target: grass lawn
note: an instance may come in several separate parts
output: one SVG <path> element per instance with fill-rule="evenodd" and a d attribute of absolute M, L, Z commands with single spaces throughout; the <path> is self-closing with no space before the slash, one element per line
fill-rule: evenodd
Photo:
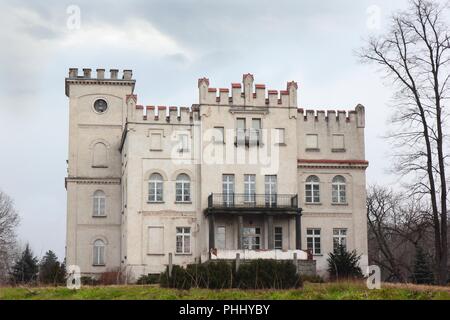
<path fill-rule="evenodd" d="M 18 287 L 0 287 L 0 300 L 9 299 L 127 299 L 161 299 L 224 300 L 254 299 L 269 300 L 306 300 L 317 299 L 336 300 L 342 299 L 365 300 L 393 299 L 398 300 L 414 300 L 418 299 L 425 300 L 450 300 L 450 287 L 441 287 L 395 284 L 383 284 L 381 290 L 368 290 L 363 282 L 342 282 L 340 283 L 329 283 L 321 284 L 305 283 L 304 288 L 296 290 L 237 290 L 233 289 L 221 290 L 193 289 L 187 291 L 162 288 L 156 285 L 138 286 L 139 285 L 117 286 L 84 286 L 79 290 L 70 290 L 64 287 L 34 287 L 30 288 Z"/>

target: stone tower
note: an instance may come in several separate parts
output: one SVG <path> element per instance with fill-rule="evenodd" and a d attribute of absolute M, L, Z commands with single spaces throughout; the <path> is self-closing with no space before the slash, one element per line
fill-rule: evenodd
<path fill-rule="evenodd" d="M 69 75 L 65 80 L 65 92 L 69 100 L 69 140 L 68 175 L 66 179 L 67 199 L 67 239 L 66 256 L 68 265 L 78 265 L 84 273 L 100 273 L 112 268 L 120 268 L 122 259 L 121 238 L 122 213 L 121 192 L 121 155 L 119 150 L 121 141 L 121 136 L 128 114 L 126 102 L 128 97 L 133 94 L 135 82 L 132 78 L 132 70 L 124 70 L 122 77 L 118 76 L 119 71 L 115 69 L 110 69 L 110 76 L 105 78 L 105 69 L 97 69 L 96 77 L 91 76 L 91 69 L 83 69 L 83 74 L 78 76 L 78 69 L 72 67 L 69 71 Z"/>

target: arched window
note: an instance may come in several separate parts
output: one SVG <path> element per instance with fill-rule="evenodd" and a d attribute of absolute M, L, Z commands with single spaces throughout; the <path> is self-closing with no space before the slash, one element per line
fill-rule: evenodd
<path fill-rule="evenodd" d="M 320 203 L 320 181 L 318 177 L 316 176 L 310 176 L 306 179 L 305 190 L 305 202 L 308 203 Z"/>
<path fill-rule="evenodd" d="M 99 239 L 98 239 L 94 241 L 93 250 L 93 265 L 95 265 L 100 266 L 105 265 L 105 244 L 103 240 Z"/>
<path fill-rule="evenodd" d="M 176 202 L 190 202 L 191 200 L 190 185 L 190 179 L 188 175 L 184 174 L 179 174 L 176 179 Z"/>
<path fill-rule="evenodd" d="M 151 202 L 162 202 L 163 200 L 163 179 L 161 175 L 157 173 L 153 173 L 150 177 L 149 182 L 149 188 L 148 201 Z"/>
<path fill-rule="evenodd" d="M 106 197 L 104 192 L 100 190 L 96 190 L 93 196 L 93 216 L 105 216 L 106 214 L 106 209 L 105 211 L 106 203 Z"/>
<path fill-rule="evenodd" d="M 93 147 L 93 162 L 92 166 L 95 167 L 100 168 L 107 167 L 107 147 L 104 143 L 100 142 L 97 142 Z"/>
<path fill-rule="evenodd" d="M 346 181 L 344 177 L 342 176 L 337 176 L 333 178 L 332 183 L 332 202 L 342 204 L 346 203 Z"/>

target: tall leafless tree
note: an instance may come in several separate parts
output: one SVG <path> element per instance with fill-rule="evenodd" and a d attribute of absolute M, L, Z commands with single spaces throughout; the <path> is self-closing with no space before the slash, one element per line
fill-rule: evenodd
<path fill-rule="evenodd" d="M 369 254 L 371 261 L 380 266 L 385 273 L 386 281 L 394 281 L 407 282 L 412 273 L 412 263 L 417 247 L 422 247 L 429 244 L 429 234 L 432 229 L 432 222 L 429 215 L 430 208 L 425 202 L 416 197 L 406 197 L 402 194 L 396 193 L 384 187 L 372 186 L 368 188 L 367 207 L 368 226 L 369 240 Z"/>
<path fill-rule="evenodd" d="M 449 151 L 446 121 L 448 114 L 446 107 L 449 98 L 450 66 L 450 35 L 448 21 L 448 8 L 433 1 L 414 0 L 407 11 L 397 13 L 391 19 L 392 25 L 385 35 L 371 38 L 359 54 L 363 62 L 375 63 L 395 87 L 394 106 L 396 111 L 392 120 L 395 130 L 389 136 L 394 142 L 395 170 L 407 181 L 410 193 L 424 198 L 430 203 L 434 232 L 434 251 L 437 280 L 439 284 L 445 284 L 447 280 L 448 246 L 447 242 L 448 206 L 448 192 L 446 170 L 446 162 Z"/>
<path fill-rule="evenodd" d="M 7 195 L 0 190 L 0 282 L 4 281 L 8 278 L 8 274 L 11 261 L 15 252 L 16 237 L 15 230 L 18 225 L 19 221 L 19 216 L 17 212 L 14 208 L 12 199 Z"/>

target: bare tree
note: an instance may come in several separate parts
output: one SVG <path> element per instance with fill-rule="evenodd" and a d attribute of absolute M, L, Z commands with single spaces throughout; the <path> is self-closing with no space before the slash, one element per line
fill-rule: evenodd
<path fill-rule="evenodd" d="M 7 280 L 11 262 L 15 253 L 16 237 L 15 230 L 18 225 L 19 221 L 19 217 L 17 212 L 14 208 L 12 199 L 7 195 L 0 190 L 0 282 Z"/>
<path fill-rule="evenodd" d="M 396 90 L 394 98 L 395 114 L 392 122 L 395 128 L 394 133 L 389 135 L 394 144 L 395 170 L 407 181 L 410 195 L 425 198 L 431 205 L 431 213 L 434 231 L 434 245 L 435 267 L 439 284 L 446 284 L 448 256 L 447 234 L 448 214 L 447 210 L 448 196 L 446 169 L 446 162 L 448 155 L 444 152 L 449 150 L 446 122 L 447 116 L 445 105 L 449 98 L 450 64 L 450 36 L 449 27 L 446 22 L 448 17 L 447 7 L 432 1 L 413 0 L 408 11 L 398 13 L 392 17 L 391 29 L 383 36 L 370 39 L 367 44 L 359 53 L 362 61 L 377 64 L 394 86 Z"/>
<path fill-rule="evenodd" d="M 429 243 L 428 237 L 432 224 L 428 214 L 429 210 L 429 206 L 417 198 L 409 197 L 395 193 L 389 189 L 377 186 L 371 186 L 368 191 L 367 204 L 368 229 L 369 237 L 369 253 L 371 261 L 378 265 L 387 273 L 386 281 L 394 281 L 407 282 L 412 272 L 412 261 L 416 251 L 416 247 Z"/>

